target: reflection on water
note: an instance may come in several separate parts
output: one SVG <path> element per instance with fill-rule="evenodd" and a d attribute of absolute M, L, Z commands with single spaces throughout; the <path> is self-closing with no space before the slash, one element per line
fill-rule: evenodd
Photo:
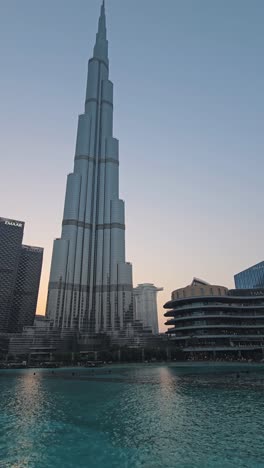
<path fill-rule="evenodd" d="M 42 375 L 40 374 L 36 375 L 32 372 L 23 372 L 18 377 L 11 381 L 11 385 L 6 388 L 6 392 L 1 392 L 2 402 L 5 406 L 5 409 L 1 426 L 1 437 L 5 443 L 2 442 L 4 452 L 6 451 L 6 457 L 10 467 L 15 468 L 26 467 L 30 466 L 31 455 L 34 451 L 34 440 L 31 436 L 32 428 L 36 428 L 39 426 L 38 422 L 41 418 L 43 401 L 44 401 L 43 390 L 41 385 Z M 13 437 L 12 443 L 8 442 L 10 435 Z M 12 433 L 15 428 L 15 434 Z M 23 454 L 20 458 L 20 453 Z M 17 463 L 16 459 L 20 460 Z"/>
<path fill-rule="evenodd" d="M 105 368 L 92 370 L 88 369 L 72 370 L 56 370 L 54 374 L 49 370 L 28 371 L 0 371 L 0 468 L 32 468 L 87 467 L 91 468 L 130 467 L 164 468 L 243 467 L 264 467 L 264 433 L 263 429 L 264 399 L 264 373 L 240 371 L 238 376 L 236 369 L 223 372 L 213 372 L 211 368 L 200 372 L 167 366 L 143 366 L 137 366 Z"/>

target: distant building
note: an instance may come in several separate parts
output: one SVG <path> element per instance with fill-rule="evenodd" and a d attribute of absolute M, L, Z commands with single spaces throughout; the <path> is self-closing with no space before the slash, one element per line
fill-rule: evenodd
<path fill-rule="evenodd" d="M 264 288 L 264 261 L 261 262 L 251 267 L 250 267 L 234 276 L 235 286 L 236 288 L 243 289 L 260 288 Z"/>
<path fill-rule="evenodd" d="M 169 339 L 175 343 L 175 347 L 182 350 L 188 358 L 208 359 L 218 357 L 224 359 L 242 357 L 248 358 L 257 354 L 261 356 L 264 352 L 264 289 L 238 290 L 229 290 L 222 286 L 211 285 L 201 280 L 194 280 L 191 285 L 173 292 L 171 301 L 165 304 L 163 308 L 168 309 L 164 314 L 167 319 L 166 324 L 170 327 L 167 332 Z"/>
<path fill-rule="evenodd" d="M 157 295 L 158 291 L 162 291 L 164 288 L 159 288 L 153 285 L 154 284 L 145 283 L 143 284 L 139 284 L 134 290 L 134 319 L 142 322 L 144 327 L 149 327 L 154 335 L 159 333 L 158 321 L 157 300 Z"/>
<path fill-rule="evenodd" d="M 38 247 L 34 247 L 22 245 L 24 226 L 24 222 L 4 218 L 0 218 L 0 332 L 8 332 L 12 333 L 22 331 L 24 326 L 28 326 L 33 325 L 36 308 L 39 286 L 43 255 L 43 249 Z"/>
<path fill-rule="evenodd" d="M 54 354 L 62 352 L 69 352 L 73 350 L 74 344 L 74 337 L 70 337 L 71 340 L 63 339 L 59 330 L 55 329 L 42 329 L 35 326 L 24 327 L 23 333 L 13 333 L 8 335 L 8 354 L 13 357 L 28 360 L 32 362 L 37 361 L 49 361 Z"/>
<path fill-rule="evenodd" d="M 53 324 L 51 320 L 50 320 L 46 317 L 42 315 L 37 315 L 39 314 L 35 315 L 33 326 L 34 326 L 36 330 L 44 330 L 48 331 L 51 330 Z"/>

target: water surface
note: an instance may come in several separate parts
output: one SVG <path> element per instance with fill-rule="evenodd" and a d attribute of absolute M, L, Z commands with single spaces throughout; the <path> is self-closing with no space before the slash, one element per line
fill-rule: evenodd
<path fill-rule="evenodd" d="M 14 370 L 0 371 L 0 468 L 62 468 L 79 467 L 91 468 L 138 467 L 155 468 L 264 467 L 264 372 L 261 367 L 205 366 L 130 365 L 92 369 L 79 369 L 39 370 Z"/>

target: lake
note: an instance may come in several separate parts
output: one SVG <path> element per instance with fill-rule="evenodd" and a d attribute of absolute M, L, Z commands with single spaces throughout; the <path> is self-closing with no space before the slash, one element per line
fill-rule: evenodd
<path fill-rule="evenodd" d="M 50 369 L 0 370 L 0 468 L 7 468 L 100 468 L 121 467 L 172 468 L 199 468 L 264 467 L 264 367 L 260 365 L 211 364 L 153 365 L 143 364 L 139 365 L 122 365 L 91 369 L 78 368 Z"/>

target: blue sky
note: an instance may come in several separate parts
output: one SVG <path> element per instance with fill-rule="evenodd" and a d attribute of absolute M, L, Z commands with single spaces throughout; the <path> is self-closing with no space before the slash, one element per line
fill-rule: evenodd
<path fill-rule="evenodd" d="M 134 282 L 152 282 L 165 288 L 160 295 L 160 315 L 162 323 L 162 304 L 170 298 L 171 291 L 190 282 L 194 275 L 213 283 L 233 287 L 233 274 L 263 259 L 263 200 L 264 138 L 263 51 L 264 41 L 263 28 L 264 4 L 262 0 L 106 0 L 110 64 L 110 78 L 114 83 L 114 134 L 120 141 L 120 195 L 126 201 L 127 259 L 134 264 Z M 38 312 L 44 313 L 45 302 L 53 238 L 59 237 L 65 191 L 66 175 L 72 171 L 78 114 L 83 112 L 87 65 L 94 44 L 100 5 L 100 0 L 0 0 L 0 54 L 1 58 L 0 93 L 0 144 L 1 164 L 0 215 L 27 221 L 24 242 L 45 247 L 45 255 Z"/>

